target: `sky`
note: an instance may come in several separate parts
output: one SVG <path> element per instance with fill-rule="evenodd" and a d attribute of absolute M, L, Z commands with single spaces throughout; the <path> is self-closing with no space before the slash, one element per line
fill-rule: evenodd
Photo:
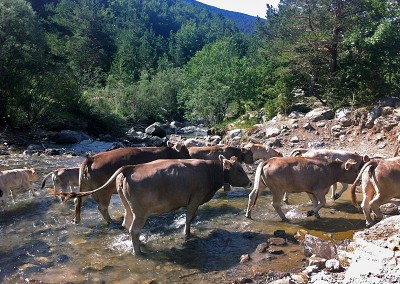
<path fill-rule="evenodd" d="M 279 0 L 196 0 L 199 2 L 219 8 L 226 10 L 243 13 L 249 15 L 254 16 L 258 16 L 261 18 L 265 18 L 266 10 L 266 5 L 267 3 L 275 7 L 278 7 Z"/>

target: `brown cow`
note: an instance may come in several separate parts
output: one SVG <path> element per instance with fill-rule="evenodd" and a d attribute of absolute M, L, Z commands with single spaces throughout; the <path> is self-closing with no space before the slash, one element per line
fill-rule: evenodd
<path fill-rule="evenodd" d="M 25 169 L 16 169 L 0 171 L 0 191 L 1 189 L 0 198 L 0 204 L 5 208 L 8 204 L 8 196 L 11 192 L 12 199 L 14 203 L 16 199 L 16 190 L 19 188 L 25 188 L 30 190 L 33 196 L 37 195 L 34 190 L 33 186 L 33 182 L 37 181 L 39 177 L 38 173 L 35 169 L 31 168 L 32 169 L 23 168 Z"/>
<path fill-rule="evenodd" d="M 224 145 L 216 145 L 214 146 L 192 147 L 188 147 L 189 154 L 192 159 L 218 160 L 219 155 L 222 155 L 229 159 L 229 158 L 233 156 L 237 157 L 239 162 L 241 163 L 243 162 L 247 164 L 253 164 L 253 155 L 251 150 Z"/>
<path fill-rule="evenodd" d="M 362 156 L 356 153 L 343 150 L 327 149 L 294 149 L 290 154 L 290 156 L 298 156 L 299 154 L 303 157 L 318 158 L 332 159 L 333 160 L 338 159 L 344 162 L 350 159 L 354 160 L 357 164 L 356 166 L 360 171 L 364 164 L 370 160 L 369 156 L 367 155 Z M 336 193 L 337 183 L 334 183 L 331 187 L 332 191 L 331 192 L 331 199 L 335 200 L 341 197 L 342 194 L 346 191 L 348 187 L 348 183 L 341 181 L 342 189 L 339 193 Z M 288 198 L 286 192 L 283 201 L 288 204 Z M 353 181 L 356 178 L 358 173 L 355 173 Z M 352 184 L 352 182 L 349 183 Z"/>
<path fill-rule="evenodd" d="M 169 159 L 190 158 L 189 154 L 186 147 L 180 144 L 174 144 L 167 141 L 167 147 L 130 147 L 117 149 L 106 152 L 102 152 L 92 156 L 88 156 L 82 163 L 80 167 L 79 178 L 79 192 L 86 192 L 98 188 L 106 182 L 118 168 L 127 165 L 132 165 L 144 163 L 159 159 Z M 108 223 L 112 222 L 108 209 L 112 194 L 116 194 L 117 192 L 114 186 L 109 186 L 107 190 L 92 195 L 93 199 L 98 203 L 98 208 L 103 217 Z M 75 211 L 74 222 L 79 224 L 82 202 L 87 199 L 76 198 L 75 203 Z"/>
<path fill-rule="evenodd" d="M 251 186 L 251 182 L 242 167 L 233 156 L 229 161 L 220 155 L 220 160 L 183 159 L 175 160 L 158 160 L 143 164 L 125 166 L 118 169 L 104 185 L 95 190 L 83 193 L 57 193 L 71 198 L 77 196 L 85 196 L 91 194 L 98 194 L 112 186 L 116 186 L 122 202 L 125 208 L 125 214 L 123 226 L 131 233 L 134 254 L 140 254 L 139 237 L 142 229 L 148 217 L 154 214 L 163 214 L 183 207 L 187 208 L 185 229 L 184 233 L 190 236 L 190 225 L 195 216 L 199 206 L 209 201 L 222 186 L 227 183 L 239 187 L 246 187 Z"/>
<path fill-rule="evenodd" d="M 284 156 L 282 154 L 271 147 L 263 144 L 248 143 L 242 146 L 242 148 L 243 148 L 251 151 L 253 155 L 253 162 L 262 159 L 262 160 L 266 160 L 275 157 L 280 157 Z"/>
<path fill-rule="evenodd" d="M 326 201 L 325 197 L 331 185 L 339 181 L 350 182 L 354 181 L 348 177 L 354 175 L 356 162 L 351 159 L 345 162 L 320 158 L 290 157 L 284 157 L 280 158 L 272 158 L 258 165 L 255 176 L 254 188 L 250 194 L 247 208 L 246 217 L 251 218 L 251 211 L 254 206 L 260 190 L 268 187 L 273 195 L 273 206 L 283 221 L 288 221 L 281 209 L 281 202 L 285 192 L 294 193 L 304 192 L 308 193 L 313 202 L 313 210 L 307 212 L 308 217 L 314 215 L 319 218 L 318 211 L 325 205 Z"/>
<path fill-rule="evenodd" d="M 364 165 L 357 178 L 356 182 L 362 178 L 362 184 L 363 200 L 361 205 L 366 221 L 366 227 L 369 227 L 382 219 L 383 215 L 380 209 L 380 205 L 389 202 L 391 199 L 400 195 L 400 157 L 395 157 L 393 158 L 370 161 Z M 359 206 L 356 201 L 355 184 L 350 188 L 351 194 L 351 199 L 354 206 L 358 208 Z M 371 209 L 375 216 L 375 222 L 371 217 Z"/>
<path fill-rule="evenodd" d="M 72 192 L 75 191 L 75 186 L 78 187 L 79 185 L 79 167 L 75 167 L 71 168 L 59 168 L 53 171 L 48 174 L 43 178 L 41 186 L 41 191 L 44 188 L 47 180 L 50 176 L 52 180 L 54 189 L 59 190 L 60 190 L 65 193 L 68 189 Z M 61 201 L 63 201 L 63 198 L 61 198 Z"/>

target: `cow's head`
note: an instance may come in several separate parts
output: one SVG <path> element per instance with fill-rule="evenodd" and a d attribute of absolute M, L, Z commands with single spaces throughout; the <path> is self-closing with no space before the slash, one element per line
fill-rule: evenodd
<path fill-rule="evenodd" d="M 357 177 L 359 172 L 359 166 L 357 162 L 353 159 L 348 159 L 348 160 L 344 162 L 338 159 L 335 160 L 343 163 L 342 166 L 345 170 L 345 173 L 344 173 L 342 182 L 346 182 L 350 184 L 352 184 Z"/>
<path fill-rule="evenodd" d="M 240 160 L 247 164 L 252 164 L 254 162 L 253 159 L 253 153 L 251 149 L 250 148 L 242 147 L 241 148 L 241 158 Z"/>
<path fill-rule="evenodd" d="M 171 148 L 177 152 L 180 159 L 189 159 L 191 158 L 189 154 L 189 152 L 187 148 L 183 143 L 179 142 L 174 143 L 169 141 L 167 141 L 167 146 Z"/>
<path fill-rule="evenodd" d="M 220 155 L 219 158 L 221 162 L 223 167 L 224 177 L 224 190 L 226 191 L 230 190 L 230 185 L 237 187 L 250 187 L 253 185 L 252 184 L 246 173 L 243 168 L 237 160 L 237 157 L 233 156 L 228 160 L 222 155 Z"/>
<path fill-rule="evenodd" d="M 29 180 L 34 182 L 38 180 L 39 179 L 39 175 L 37 170 L 33 168 L 32 168 L 28 170 L 29 174 Z"/>

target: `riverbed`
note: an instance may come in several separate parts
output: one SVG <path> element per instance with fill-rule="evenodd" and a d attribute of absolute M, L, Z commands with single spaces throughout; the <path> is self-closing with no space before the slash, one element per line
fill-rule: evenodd
<path fill-rule="evenodd" d="M 117 194 L 111 199 L 110 214 L 116 222 L 108 227 L 97 210 L 97 205 L 91 198 L 83 205 L 82 221 L 79 225 L 71 222 L 74 207 L 73 202 L 62 203 L 55 197 L 50 195 L 45 191 L 39 191 L 39 196 L 33 198 L 27 190 L 19 190 L 16 202 L 0 213 L 0 283 L 22 283 L 38 281 L 45 283 L 151 283 L 232 283 L 234 279 L 259 272 L 276 271 L 291 271 L 299 268 L 304 258 L 303 249 L 299 244 L 290 243 L 281 249 L 285 252 L 273 258 L 264 260 L 260 254 L 255 252 L 257 245 L 264 242 L 278 230 L 284 230 L 288 234 L 294 234 L 301 228 L 320 238 L 340 241 L 352 237 L 353 232 L 364 229 L 364 219 L 362 213 L 351 205 L 348 191 L 337 201 L 328 200 L 327 207 L 320 210 L 321 220 L 306 216 L 306 212 L 312 207 L 306 194 L 290 194 L 291 204 L 282 206 L 291 222 L 287 223 L 282 222 L 271 205 L 272 197 L 268 191 L 262 193 L 252 214 L 254 221 L 244 217 L 250 189 L 234 188 L 229 192 L 218 191 L 212 200 L 199 208 L 198 214 L 192 224 L 192 237 L 186 239 L 183 233 L 185 218 L 185 210 L 181 209 L 161 216 L 154 216 L 148 219 L 141 236 L 143 256 L 132 255 L 132 245 L 127 231 L 121 227 L 124 210 Z M 56 168 L 78 166 L 84 157 L 74 156 L 25 156 L 21 154 L 0 157 L 0 166 L 2 170 L 15 168 L 34 167 L 38 169 L 42 177 Z M 243 254 L 250 254 L 251 261 L 241 264 L 240 259 Z M 36 190 L 40 188 L 41 179 L 35 185 Z M 52 187 L 49 180 L 46 187 Z"/>

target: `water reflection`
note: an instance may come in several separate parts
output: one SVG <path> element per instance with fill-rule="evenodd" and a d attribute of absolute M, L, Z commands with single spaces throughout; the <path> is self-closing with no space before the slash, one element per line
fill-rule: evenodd
<path fill-rule="evenodd" d="M 295 234 L 298 229 L 305 229 L 318 236 L 326 238 L 343 239 L 351 236 L 354 230 L 362 229 L 364 225 L 362 214 L 351 206 L 347 192 L 339 201 L 328 201 L 327 208 L 320 209 L 321 219 L 317 220 L 313 217 L 304 217 L 311 206 L 305 194 L 291 194 L 291 204 L 282 206 L 291 220 L 288 224 L 281 221 L 271 204 L 272 196 L 267 190 L 259 196 L 257 204 L 253 211 L 253 220 L 246 219 L 244 215 L 250 190 L 235 188 L 229 192 L 218 191 L 211 201 L 200 207 L 196 218 L 192 223 L 193 238 L 186 238 L 183 233 L 185 218 L 185 210 L 180 210 L 159 216 L 150 217 L 143 230 L 141 238 L 144 256 L 140 257 L 132 255 L 132 245 L 127 231 L 121 227 L 122 218 L 124 211 L 118 196 L 114 195 L 111 200 L 110 213 L 116 224 L 107 227 L 97 209 L 97 205 L 90 197 L 84 205 L 82 213 L 82 224 L 76 225 L 70 222 L 74 207 L 72 201 L 62 205 L 58 199 L 43 192 L 36 198 L 30 197 L 28 191 L 18 191 L 17 202 L 0 214 L 0 239 L 5 241 L 0 242 L 0 283 L 20 283 L 30 281 L 41 281 L 45 283 L 140 283 L 154 279 L 158 283 L 189 283 L 198 282 L 217 283 L 228 283 L 240 276 L 253 274 L 257 270 L 267 269 L 286 271 L 302 262 L 302 247 L 291 244 L 284 248 L 285 254 L 271 259 L 261 259 L 254 251 L 258 244 L 267 240 L 275 230 L 284 230 L 290 234 Z M 12 155 L 0 159 L 0 165 L 3 169 L 25 167 L 34 167 L 40 170 L 42 176 L 59 167 L 70 167 L 79 165 L 84 158 L 69 156 L 34 156 Z M 245 264 L 239 264 L 240 255 L 250 253 L 253 260 Z M 40 188 L 40 179 L 34 188 Z"/>

